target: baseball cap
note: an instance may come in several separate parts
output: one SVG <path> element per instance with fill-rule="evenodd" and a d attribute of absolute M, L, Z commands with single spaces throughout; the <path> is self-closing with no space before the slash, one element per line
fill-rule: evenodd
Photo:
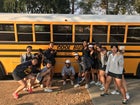
<path fill-rule="evenodd" d="M 71 63 L 70 60 L 66 60 L 65 63 Z"/>

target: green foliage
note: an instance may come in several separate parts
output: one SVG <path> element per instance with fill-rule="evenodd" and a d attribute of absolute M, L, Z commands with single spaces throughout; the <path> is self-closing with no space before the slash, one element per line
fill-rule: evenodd
<path fill-rule="evenodd" d="M 135 8 L 138 13 L 140 13 L 140 0 L 135 0 Z"/>
<path fill-rule="evenodd" d="M 0 11 L 3 12 L 19 13 L 70 13 L 71 11 L 70 7 L 70 3 L 69 0 L 0 0 L 0 7 L 1 5 Z"/>
<path fill-rule="evenodd" d="M 0 0 L 0 12 L 4 12 L 4 7 L 3 9 L 4 1 L 2 0 Z"/>
<path fill-rule="evenodd" d="M 93 12 L 91 12 L 93 5 L 93 3 L 97 0 L 82 0 L 77 3 L 78 7 L 82 9 L 83 10 L 83 14 L 91 14 Z"/>

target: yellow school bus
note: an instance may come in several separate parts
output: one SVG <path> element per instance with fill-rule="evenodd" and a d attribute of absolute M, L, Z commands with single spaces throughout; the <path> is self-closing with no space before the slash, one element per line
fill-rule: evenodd
<path fill-rule="evenodd" d="M 0 16 L 0 76 L 3 76 L 11 74 L 16 65 L 20 64 L 20 55 L 26 52 L 26 46 L 31 45 L 33 48 L 33 54 L 40 48 L 44 50 L 48 48 L 49 42 L 54 42 L 55 44 L 54 48 L 57 50 L 57 53 L 55 69 L 55 73 L 60 73 L 66 59 L 70 59 L 77 72 L 78 68 L 77 64 L 73 58 L 73 52 L 77 52 L 81 53 L 82 45 L 82 40 L 87 40 L 91 43 L 98 42 L 110 49 L 110 44 L 116 43 L 120 46 L 125 46 L 125 51 L 124 55 L 125 59 L 125 73 L 133 74 L 134 75 L 138 75 L 140 71 L 140 15 L 127 16 L 129 15 L 84 15 L 62 14 L 29 14 L 1 13 Z"/>

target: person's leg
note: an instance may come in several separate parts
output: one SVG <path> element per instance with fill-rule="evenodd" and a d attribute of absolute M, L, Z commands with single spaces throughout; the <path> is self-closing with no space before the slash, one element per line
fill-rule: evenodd
<path fill-rule="evenodd" d="M 104 93 L 101 94 L 101 96 L 107 96 L 108 95 L 108 91 L 110 84 L 112 80 L 112 77 L 111 76 L 107 76 L 106 80 L 105 85 Z"/>
<path fill-rule="evenodd" d="M 125 89 L 126 93 L 126 98 L 129 99 L 130 99 L 130 97 L 127 87 L 126 79 L 125 81 L 124 75 L 122 75 L 122 79 L 123 85 Z"/>
<path fill-rule="evenodd" d="M 69 77 L 70 79 L 71 85 L 74 85 L 74 78 L 75 80 L 74 75 L 70 75 Z"/>
<path fill-rule="evenodd" d="M 32 87 L 35 81 L 35 76 L 31 74 L 26 77 L 28 80 L 28 89 L 31 94 L 32 91 Z"/>
<path fill-rule="evenodd" d="M 104 90 L 105 88 L 105 71 L 103 70 L 99 70 L 99 77 L 101 78 L 99 78 L 102 85 L 100 86 L 100 90 Z"/>
<path fill-rule="evenodd" d="M 63 81 L 63 85 L 66 85 L 66 81 L 67 77 L 65 73 L 62 77 Z"/>
<path fill-rule="evenodd" d="M 100 79 L 99 71 L 100 70 L 96 69 L 96 81 L 98 81 L 94 84 L 97 86 L 101 86 Z"/>
<path fill-rule="evenodd" d="M 85 80 L 86 84 L 89 84 L 89 71 L 85 71 Z"/>
<path fill-rule="evenodd" d="M 99 74 L 100 80 L 103 86 L 105 87 L 105 71 L 101 70 L 99 70 Z"/>
<path fill-rule="evenodd" d="M 116 83 L 122 95 L 123 99 L 122 103 L 123 101 L 123 103 L 127 103 L 126 92 L 123 86 L 122 79 L 115 78 Z"/>
<path fill-rule="evenodd" d="M 85 88 L 89 88 L 89 75 L 90 75 L 89 71 L 85 71 L 85 79 L 86 85 L 85 83 Z"/>
<path fill-rule="evenodd" d="M 90 83 L 90 84 L 94 84 L 95 82 L 95 76 L 94 72 L 95 72 L 93 68 L 91 68 L 91 72 L 92 80 Z"/>
<path fill-rule="evenodd" d="M 18 97 L 18 93 L 26 87 L 26 80 L 25 82 L 23 78 L 22 80 L 20 80 L 17 82 L 21 85 L 14 91 L 13 96 L 13 97 L 17 99 Z"/>
<path fill-rule="evenodd" d="M 74 88 L 81 86 L 79 85 L 83 82 L 82 79 L 82 72 L 79 72 L 78 75 L 77 80 L 77 84 L 73 86 L 76 87 Z"/>
<path fill-rule="evenodd" d="M 51 88 L 50 90 L 51 85 L 51 81 L 52 81 L 51 75 L 46 75 L 44 78 L 45 82 L 45 86 L 46 86 L 44 90 L 46 92 L 52 92 Z"/>

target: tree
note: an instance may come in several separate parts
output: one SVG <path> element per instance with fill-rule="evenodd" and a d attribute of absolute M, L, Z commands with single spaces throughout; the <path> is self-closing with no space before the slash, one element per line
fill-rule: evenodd
<path fill-rule="evenodd" d="M 80 0 L 82 1 L 77 1 L 77 7 L 81 9 L 81 14 L 92 14 L 92 10 L 93 4 L 96 0 Z"/>
<path fill-rule="evenodd" d="M 4 1 L 5 0 L 0 0 L 0 12 L 4 12 L 4 7 L 3 9 Z"/>
<path fill-rule="evenodd" d="M 18 0 L 4 0 L 4 5 L 3 5 L 5 12 L 16 12 L 16 1 Z"/>
<path fill-rule="evenodd" d="M 140 13 L 140 0 L 135 0 L 135 8 L 138 13 Z"/>
<path fill-rule="evenodd" d="M 1 8 L 5 7 L 3 8 L 5 9 L 0 9 L 0 10 L 4 12 L 18 13 L 22 13 L 20 12 L 25 13 L 70 13 L 71 11 L 70 7 L 70 3 L 69 0 L 1 0 L 0 2 Z"/>

